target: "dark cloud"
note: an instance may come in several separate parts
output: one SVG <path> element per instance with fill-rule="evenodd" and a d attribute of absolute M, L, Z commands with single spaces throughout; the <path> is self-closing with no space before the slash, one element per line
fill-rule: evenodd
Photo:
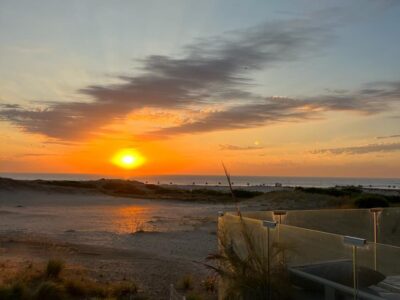
<path fill-rule="evenodd" d="M 396 135 L 381 136 L 376 137 L 376 139 L 387 139 L 396 138 L 400 138 L 400 134 L 394 134 Z"/>
<path fill-rule="evenodd" d="M 360 146 L 348 147 L 337 148 L 325 149 L 321 149 L 312 151 L 311 153 L 316 154 L 323 154 L 327 153 L 332 154 L 364 154 L 378 152 L 389 152 L 400 151 L 400 143 L 388 143 L 384 144 L 372 144 Z"/>
<path fill-rule="evenodd" d="M 21 108 L 21 106 L 17 104 L 1 104 L 0 102 L 0 108 L 9 109 L 16 109 Z"/>
<path fill-rule="evenodd" d="M 149 135 L 160 136 L 165 136 L 188 133 L 193 133 L 206 132 L 220 130 L 241 129 L 261 126 L 270 123 L 281 121 L 286 121 L 304 119 L 312 116 L 307 112 L 299 111 L 295 110 L 301 106 L 300 102 L 296 100 L 285 98 L 269 98 L 262 103 L 234 106 L 224 110 L 210 113 L 204 118 L 194 122 L 187 123 L 173 127 L 165 128 L 149 133 Z"/>
<path fill-rule="evenodd" d="M 266 147 L 260 146 L 256 146 L 258 145 L 252 146 L 241 146 L 226 144 L 222 144 L 220 145 L 219 146 L 220 150 L 231 150 L 235 151 L 240 150 L 238 151 L 245 150 L 258 150 L 263 149 Z"/>
<path fill-rule="evenodd" d="M 365 89 L 351 93 L 338 95 L 336 94 L 327 94 L 309 98 L 295 99 L 279 97 L 270 97 L 256 103 L 232 106 L 224 110 L 211 113 L 202 119 L 192 122 L 185 123 L 178 126 L 164 128 L 149 133 L 149 135 L 158 136 L 166 136 L 179 134 L 205 132 L 211 131 L 250 128 L 266 125 L 278 122 L 292 122 L 323 117 L 323 113 L 329 111 L 347 111 L 365 114 L 374 114 L 384 111 L 389 110 L 394 103 L 400 103 L 400 83 L 379 83 L 380 88 L 369 92 L 365 96 Z"/>
<path fill-rule="evenodd" d="M 199 40 L 185 48 L 184 55 L 180 58 L 165 56 L 150 56 L 140 61 L 143 67 L 141 75 L 120 77 L 122 83 L 110 85 L 93 85 L 81 89 L 80 93 L 90 96 L 94 101 L 88 102 L 50 103 L 46 109 L 30 110 L 17 107 L 4 107 L 0 112 L 0 118 L 11 122 L 30 132 L 39 133 L 55 138 L 72 139 L 97 130 L 103 126 L 124 117 L 131 111 L 145 107 L 176 108 L 185 108 L 191 105 L 199 105 L 232 101 L 254 101 L 257 97 L 242 89 L 251 83 L 248 72 L 268 68 L 278 63 L 294 60 L 306 54 L 310 54 L 329 38 L 329 26 L 317 24 L 309 20 L 292 20 L 288 21 L 272 22 L 239 31 L 229 32 L 221 36 Z"/>
<path fill-rule="evenodd" d="M 254 83 L 250 79 L 250 72 L 270 68 L 280 63 L 295 60 L 313 54 L 332 38 L 330 21 L 319 19 L 302 19 L 271 22 L 243 30 L 230 32 L 220 36 L 198 40 L 185 48 L 183 54 L 179 57 L 151 55 L 141 60 L 142 66 L 140 75 L 119 77 L 122 83 L 106 85 L 93 85 L 82 88 L 79 92 L 90 97 L 92 102 L 47 103 L 47 108 L 35 109 L 26 109 L 10 104 L 3 105 L 0 109 L 0 119 L 8 121 L 29 132 L 38 133 L 60 140 L 75 140 L 88 134 L 98 133 L 107 125 L 124 118 L 133 111 L 145 108 L 185 109 L 216 104 L 223 107 L 218 111 L 207 113 L 203 119 L 190 120 L 178 126 L 156 130 L 145 135 L 163 137 L 178 134 L 247 128 L 261 126 L 276 122 L 321 118 L 324 111 L 349 111 L 370 114 L 388 110 L 393 102 L 400 101 L 400 82 L 376 82 L 353 93 L 346 91 L 334 91 L 315 97 L 295 99 L 267 97 L 253 94 L 246 89 Z"/>

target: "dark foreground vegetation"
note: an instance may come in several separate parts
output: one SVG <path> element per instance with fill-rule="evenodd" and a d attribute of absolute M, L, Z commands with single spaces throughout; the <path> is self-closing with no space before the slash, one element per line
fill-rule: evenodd
<path fill-rule="evenodd" d="M 95 193 L 117 196 L 147 199 L 166 199 L 199 202 L 220 203 L 228 203 L 234 201 L 230 191 L 222 188 L 216 190 L 215 187 L 195 186 L 191 189 L 186 188 L 184 189 L 174 185 L 163 185 L 147 184 L 132 180 L 108 179 L 81 181 L 57 180 L 16 180 L 5 178 L 0 178 L 0 190 L 24 189 L 72 193 L 82 192 Z M 384 207 L 400 205 L 400 192 L 395 192 L 387 193 L 367 190 L 357 186 L 347 186 L 343 187 L 321 188 L 309 187 L 283 188 L 280 190 L 265 192 L 250 190 L 246 190 L 246 188 L 235 188 L 234 192 L 236 201 L 241 201 L 251 199 L 257 199 L 265 203 L 272 202 L 297 202 L 295 209 L 304 209 L 328 207 L 343 207 L 348 208 L 352 207 L 361 208 Z M 326 204 L 321 205 L 317 204 L 322 202 Z"/>
<path fill-rule="evenodd" d="M 351 186 L 345 187 L 323 188 L 310 188 L 296 187 L 295 190 L 298 191 L 311 194 L 315 194 L 326 195 L 334 197 L 343 199 L 344 203 L 351 204 L 358 208 L 388 207 L 392 205 L 400 205 L 400 194 L 396 195 L 388 195 L 380 193 L 366 192 L 361 187 Z"/>
<path fill-rule="evenodd" d="M 196 201 L 217 202 L 232 202 L 231 192 L 226 191 L 217 191 L 212 189 L 200 188 L 195 188 L 190 190 L 177 188 L 172 185 L 171 186 L 148 184 L 132 180 L 106 179 L 84 181 L 54 180 L 16 180 L 5 178 L 0 178 L 0 189 L 10 189 L 17 188 L 21 189 L 48 190 L 71 192 L 78 189 L 84 192 L 98 192 L 109 195 L 156 199 L 166 199 Z M 240 200 L 252 198 L 263 194 L 262 192 L 241 190 L 234 190 L 235 197 Z"/>
<path fill-rule="evenodd" d="M 147 297 L 141 293 L 135 283 L 127 280 L 118 282 L 103 282 L 92 279 L 86 272 L 81 269 L 67 268 L 62 260 L 49 260 L 45 266 L 30 263 L 24 268 L 15 272 L 7 272 L 8 276 L 1 276 L 0 285 L 0 300 L 56 300 L 79 299 L 142 299 L 147 299 Z"/>

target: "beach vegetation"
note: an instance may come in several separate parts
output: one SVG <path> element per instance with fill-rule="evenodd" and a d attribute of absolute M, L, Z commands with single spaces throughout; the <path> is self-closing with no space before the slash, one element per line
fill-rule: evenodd
<path fill-rule="evenodd" d="M 355 186 L 346 186 L 344 187 L 333 187 L 329 188 L 307 187 L 296 187 L 295 190 L 297 191 L 301 191 L 305 193 L 317 194 L 326 195 L 337 197 L 345 197 L 343 196 L 351 197 L 356 196 L 362 193 L 362 188 Z"/>
<path fill-rule="evenodd" d="M 4 285 L 0 285 L 0 299 L 9 300 L 13 299 L 28 300 L 32 299 L 32 295 L 31 292 L 24 283 L 18 281 L 11 284 Z"/>
<path fill-rule="evenodd" d="M 251 191 L 245 190 L 237 189 L 233 191 L 235 197 L 242 199 L 252 198 L 258 196 L 265 194 L 263 192 L 255 191 Z"/>
<path fill-rule="evenodd" d="M 205 291 L 209 293 L 213 293 L 217 291 L 217 277 L 213 275 L 208 275 L 202 282 L 202 286 Z"/>
<path fill-rule="evenodd" d="M 130 299 L 134 296 L 138 294 L 138 288 L 136 284 L 132 282 L 126 281 L 115 284 L 114 286 L 113 286 L 111 295 L 119 299 Z"/>
<path fill-rule="evenodd" d="M 53 278 L 55 279 L 59 278 L 60 274 L 64 268 L 64 263 L 62 260 L 56 259 L 50 259 L 47 264 L 45 273 L 47 278 Z"/>
<path fill-rule="evenodd" d="M 193 283 L 193 279 L 192 275 L 188 274 L 186 274 L 181 280 L 178 286 L 179 286 L 179 288 L 186 291 L 189 290 L 193 289 L 194 285 Z"/>
<path fill-rule="evenodd" d="M 200 294 L 192 293 L 194 292 L 190 293 L 185 296 L 186 298 L 186 300 L 203 300 L 206 298 L 203 298 Z"/>
<path fill-rule="evenodd" d="M 219 238 L 220 252 L 208 255 L 208 259 L 211 263 L 205 265 L 214 271 L 219 277 L 222 283 L 223 289 L 224 299 L 228 300 L 232 299 L 255 300 L 278 299 L 290 299 L 291 291 L 291 286 L 287 269 L 285 265 L 285 257 L 288 251 L 292 250 L 290 246 L 285 244 L 274 243 L 271 248 L 270 258 L 269 262 L 265 255 L 265 251 L 261 251 L 256 241 L 257 234 L 248 226 L 241 219 L 241 225 L 240 239 L 237 235 L 233 241 L 229 234 L 224 230 L 219 231 Z"/>
<path fill-rule="evenodd" d="M 369 194 L 365 194 L 360 196 L 355 199 L 354 203 L 357 208 L 365 208 L 384 207 L 388 207 L 389 203 L 385 197 L 380 195 Z"/>
<path fill-rule="evenodd" d="M 76 299 L 133 299 L 137 300 L 142 299 L 146 299 L 145 295 L 140 292 L 138 287 L 133 281 L 127 280 L 110 282 L 108 281 L 99 281 L 92 278 L 80 269 L 75 269 L 67 268 L 63 262 L 51 260 L 43 267 L 45 268 L 30 264 L 30 268 L 22 268 L 20 272 L 15 272 L 13 275 L 3 279 L 0 283 L 0 300 L 53 300 Z"/>
<path fill-rule="evenodd" d="M 52 281 L 44 281 L 38 286 L 36 291 L 33 296 L 33 300 L 62 300 L 67 299 L 67 294 L 66 294 L 64 286 L 58 283 L 56 283 Z"/>

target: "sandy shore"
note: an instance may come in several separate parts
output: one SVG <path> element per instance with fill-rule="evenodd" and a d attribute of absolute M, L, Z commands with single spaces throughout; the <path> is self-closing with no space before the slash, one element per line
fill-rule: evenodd
<path fill-rule="evenodd" d="M 0 263 L 6 266 L 29 261 L 42 262 L 52 257 L 62 258 L 67 264 L 78 265 L 86 269 L 96 278 L 108 281 L 130 279 L 137 283 L 152 299 L 168 299 L 169 284 L 176 284 L 187 274 L 193 275 L 195 283 L 200 290 L 201 281 L 211 273 L 204 265 L 207 256 L 217 250 L 217 238 L 216 233 L 218 211 L 235 211 L 235 206 L 232 202 L 227 204 L 183 201 L 143 199 L 111 196 L 93 191 L 81 189 L 40 188 L 36 189 L 7 186 L 0 189 Z M 267 194 L 239 203 L 242 210 L 306 209 L 330 207 L 338 204 L 330 196 L 306 194 L 299 198 L 299 194 L 293 195 L 291 189 L 264 187 L 270 191 L 278 189 L 283 192 L 276 198 Z M 209 294 L 206 299 L 216 299 L 216 294 Z M 189 187 L 179 186 L 184 189 Z"/>

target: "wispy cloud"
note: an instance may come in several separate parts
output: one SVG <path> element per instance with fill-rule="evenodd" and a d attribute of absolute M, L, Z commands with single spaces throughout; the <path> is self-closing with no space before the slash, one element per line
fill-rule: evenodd
<path fill-rule="evenodd" d="M 266 147 L 256 145 L 252 146 L 240 146 L 228 144 L 222 144 L 220 145 L 219 146 L 220 150 L 228 150 L 239 151 L 254 150 L 258 150 L 263 149 Z"/>
<path fill-rule="evenodd" d="M 317 154 L 364 154 L 378 152 L 391 152 L 400 151 L 400 143 L 386 143 L 384 144 L 371 144 L 359 146 L 347 147 L 336 148 L 324 149 L 320 149 L 312 151 L 310 153 Z"/>
<path fill-rule="evenodd" d="M 376 137 L 376 139 L 387 139 L 396 138 L 400 138 L 400 134 L 395 134 L 395 135 L 379 136 Z"/>
<path fill-rule="evenodd" d="M 144 134 L 155 137 L 167 137 L 172 135 L 247 128 L 262 126 L 277 122 L 290 122 L 324 117 L 322 112 L 331 111 L 348 111 L 366 114 L 373 114 L 390 109 L 391 105 L 400 100 L 400 82 L 389 82 L 369 84 L 362 89 L 354 92 L 333 90 L 317 97 L 301 97 L 297 99 L 252 94 L 247 88 L 252 85 L 250 73 L 258 70 L 270 68 L 278 64 L 295 60 L 312 55 L 332 39 L 332 23 L 320 17 L 270 22 L 242 30 L 229 32 L 219 36 L 197 40 L 184 48 L 183 54 L 179 57 L 153 55 L 140 60 L 142 67 L 140 75 L 124 76 L 119 77 L 122 83 L 109 85 L 93 85 L 82 88 L 79 92 L 90 97 L 92 102 L 50 102 L 46 108 L 30 109 L 20 107 L 13 104 L 3 104 L 0 110 L 0 119 L 10 122 L 28 132 L 38 133 L 60 140 L 75 140 L 90 134 L 99 133 L 105 126 L 124 119 L 131 112 L 147 108 L 184 110 L 219 105 L 219 109 L 170 127 L 160 128 Z"/>
<path fill-rule="evenodd" d="M 400 82 L 389 82 L 387 83 L 374 83 L 370 84 L 374 89 L 364 89 L 350 93 L 338 95 L 334 94 L 327 94 L 314 97 L 295 99 L 280 97 L 272 97 L 247 104 L 232 106 L 224 110 L 211 113 L 202 119 L 192 122 L 185 123 L 178 126 L 165 128 L 149 133 L 155 136 L 165 136 L 189 133 L 194 133 L 221 130 L 241 129 L 246 128 L 256 127 L 278 122 L 293 122 L 310 119 L 322 118 L 324 112 L 331 111 L 347 111 L 369 115 L 389 110 L 394 103 L 400 103 Z"/>
<path fill-rule="evenodd" d="M 185 109 L 194 105 L 203 105 L 236 101 L 256 101 L 259 97 L 244 90 L 251 82 L 249 72 L 272 67 L 278 63 L 291 61 L 312 53 L 328 40 L 330 33 L 330 26 L 306 19 L 271 22 L 250 28 L 226 33 L 221 36 L 198 40 L 185 48 L 183 56 L 178 58 L 167 56 L 150 56 L 141 60 L 142 66 L 141 75 L 120 77 L 123 83 L 110 85 L 91 85 L 78 91 L 93 98 L 92 102 L 51 103 L 44 109 L 3 108 L 0 112 L 0 117 L 13 123 L 28 131 L 62 139 L 72 139 L 97 130 L 103 126 L 125 117 L 130 112 L 146 107 Z"/>

